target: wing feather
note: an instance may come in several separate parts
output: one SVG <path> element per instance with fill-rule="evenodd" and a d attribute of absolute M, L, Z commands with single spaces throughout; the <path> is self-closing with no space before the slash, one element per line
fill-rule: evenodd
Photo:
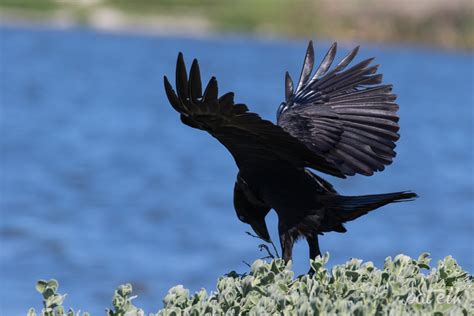
<path fill-rule="evenodd" d="M 285 97 L 287 102 L 291 96 L 294 92 L 294 88 L 292 79 L 288 72 L 286 72 L 285 77 Z"/>
<path fill-rule="evenodd" d="M 199 67 L 197 60 L 194 60 L 192 64 L 190 72 L 189 89 L 189 94 L 192 101 L 195 102 L 202 97 L 202 86 Z"/>
<path fill-rule="evenodd" d="M 185 100 L 189 98 L 188 92 L 187 81 L 188 83 L 187 76 L 187 72 L 182 53 L 179 53 L 177 62 L 176 73 L 176 85 L 178 96 L 179 97 L 185 99 Z M 180 100 L 183 101 L 182 99 Z"/>
<path fill-rule="evenodd" d="M 337 49 L 337 43 L 333 43 L 319 66 L 316 71 L 311 81 L 311 83 L 317 80 L 318 78 L 326 73 L 332 64 L 336 55 Z"/>
<path fill-rule="evenodd" d="M 314 63 L 314 51 L 312 41 L 310 41 L 308 46 L 300 76 L 299 82 L 297 88 L 297 90 L 299 90 L 303 88 L 303 87 L 307 82 L 310 76 L 313 69 Z"/>
<path fill-rule="evenodd" d="M 359 50 L 359 48 L 361 47 L 357 46 L 347 55 L 343 58 L 339 64 L 333 69 L 331 73 L 335 73 L 341 71 L 346 67 L 347 67 L 357 54 Z"/>
<path fill-rule="evenodd" d="M 391 164 L 396 154 L 394 150 L 396 142 L 399 138 L 399 118 L 397 114 L 398 106 L 395 102 L 397 96 L 392 93 L 392 85 L 382 84 L 382 74 L 377 73 L 379 65 L 371 65 L 373 58 L 366 59 L 348 68 L 359 51 L 359 46 L 350 51 L 334 68 L 330 70 L 336 55 L 337 45 L 335 42 L 328 51 L 310 81 L 306 81 L 310 74 L 308 64 L 308 55 L 315 56 L 312 47 L 308 47 L 302 73 L 302 79 L 296 90 L 290 94 L 286 91 L 286 106 L 281 106 L 277 114 L 278 124 L 292 135 L 297 138 L 316 154 L 347 175 L 361 174 L 371 175 L 376 171 L 383 171 L 385 166 Z"/>

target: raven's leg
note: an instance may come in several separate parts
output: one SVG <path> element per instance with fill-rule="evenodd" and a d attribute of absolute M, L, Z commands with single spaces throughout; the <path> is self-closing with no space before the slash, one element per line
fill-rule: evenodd
<path fill-rule="evenodd" d="M 315 259 L 318 255 L 321 256 L 321 252 L 319 247 L 318 236 L 316 235 L 317 236 L 307 237 L 306 238 L 309 248 L 309 255 L 310 259 Z"/>
<path fill-rule="evenodd" d="M 288 232 L 282 232 L 284 233 L 280 233 L 280 240 L 282 251 L 282 256 L 286 264 L 288 261 L 292 260 L 292 253 L 294 242 L 293 238 L 291 236 Z"/>
<path fill-rule="evenodd" d="M 321 252 L 319 247 L 318 236 L 316 235 L 317 236 L 307 237 L 306 238 L 309 248 L 309 253 L 310 259 L 312 259 L 314 260 L 318 255 L 321 256 Z M 313 270 L 311 266 L 310 267 L 308 274 L 313 275 L 315 271 Z"/>

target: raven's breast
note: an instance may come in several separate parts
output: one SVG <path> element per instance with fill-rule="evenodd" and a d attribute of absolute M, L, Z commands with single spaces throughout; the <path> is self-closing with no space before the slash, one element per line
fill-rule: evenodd
<path fill-rule="evenodd" d="M 257 170 L 241 170 L 241 174 L 248 183 L 257 196 L 258 196 L 268 205 L 275 209 L 280 216 L 289 216 L 293 218 L 302 218 L 320 208 L 321 208 L 318 197 L 318 187 L 312 177 L 302 168 L 296 168 L 287 166 L 283 166 L 279 168 L 260 168 Z"/>

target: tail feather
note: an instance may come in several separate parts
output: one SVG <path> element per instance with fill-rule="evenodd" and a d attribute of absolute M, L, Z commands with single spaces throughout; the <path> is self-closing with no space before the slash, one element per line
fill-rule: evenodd
<path fill-rule="evenodd" d="M 358 196 L 335 196 L 329 208 L 329 213 L 332 218 L 333 217 L 334 222 L 341 224 L 345 222 L 353 220 L 369 212 L 387 204 L 399 202 L 412 201 L 419 196 L 415 193 L 407 191 L 400 192 L 381 194 Z"/>

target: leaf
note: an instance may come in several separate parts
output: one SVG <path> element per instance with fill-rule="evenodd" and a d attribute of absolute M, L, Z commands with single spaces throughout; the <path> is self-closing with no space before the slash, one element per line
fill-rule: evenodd
<path fill-rule="evenodd" d="M 44 299 L 46 299 L 46 300 L 55 295 L 55 291 L 51 288 L 47 287 L 43 292 L 42 294 L 43 294 Z"/>
<path fill-rule="evenodd" d="M 40 293 L 42 294 L 45 290 L 47 286 L 47 281 L 43 280 L 39 280 L 36 285 L 36 290 Z"/>
<path fill-rule="evenodd" d="M 54 279 L 50 279 L 49 281 L 48 279 L 47 286 L 50 288 L 54 290 L 54 292 L 56 292 L 59 286 L 59 285 L 58 281 Z"/>

